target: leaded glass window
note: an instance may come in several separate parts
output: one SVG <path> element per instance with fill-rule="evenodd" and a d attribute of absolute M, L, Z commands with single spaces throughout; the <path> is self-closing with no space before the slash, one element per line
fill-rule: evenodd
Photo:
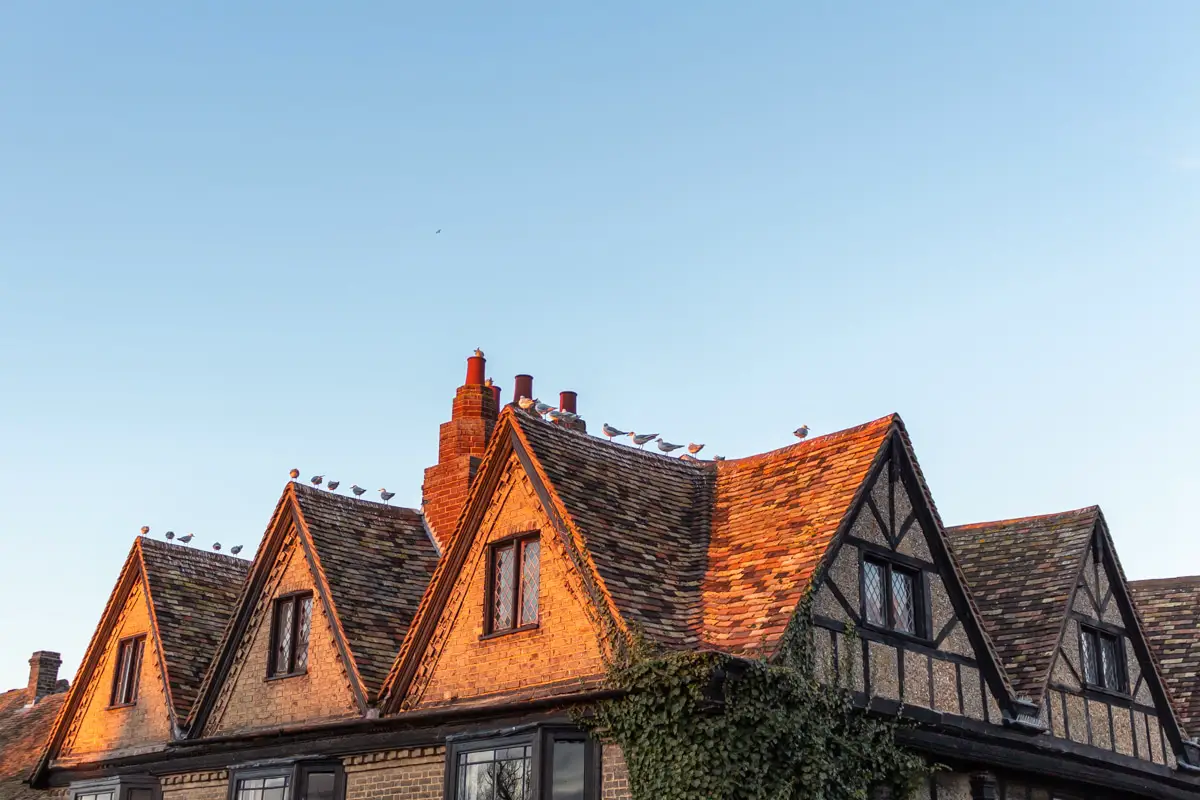
<path fill-rule="evenodd" d="M 137 700 L 139 679 L 144 649 L 145 635 L 121 640 L 118 645 L 110 701 L 111 706 L 133 705 Z"/>
<path fill-rule="evenodd" d="M 538 619 L 538 596 L 540 584 L 540 541 L 536 536 L 510 539 L 493 545 L 490 551 L 490 585 L 487 633 L 497 633 L 520 628 L 536 626 Z"/>
<path fill-rule="evenodd" d="M 525 542 L 522 548 L 521 581 L 520 625 L 536 624 L 538 618 L 538 596 L 540 576 L 540 542 L 536 539 Z"/>
<path fill-rule="evenodd" d="M 893 569 L 891 574 L 892 586 L 892 604 L 893 626 L 896 630 L 911 634 L 915 632 L 914 582 L 912 574 L 898 570 Z"/>
<path fill-rule="evenodd" d="M 1087 626 L 1081 626 L 1081 656 L 1085 682 L 1094 686 L 1117 692 L 1126 692 L 1125 666 L 1121 646 L 1121 637 Z"/>
<path fill-rule="evenodd" d="M 881 559 L 866 557 L 862 563 L 863 612 L 865 624 L 916 636 L 924 636 L 922 629 L 922 610 L 923 587 L 919 571 L 905 568 Z"/>
<path fill-rule="evenodd" d="M 866 621 L 870 624 L 886 626 L 885 586 L 886 582 L 886 567 L 874 561 L 864 561 L 863 565 L 864 573 L 864 592 Z"/>
<path fill-rule="evenodd" d="M 493 557 L 493 581 L 494 589 L 492 623 L 493 632 L 513 628 L 513 608 L 516 585 L 514 581 L 515 543 L 510 543 L 505 546 L 496 548 Z"/>
<path fill-rule="evenodd" d="M 304 673 L 307 667 L 307 654 L 313 607 L 313 597 L 311 593 L 300 593 L 280 597 L 275 602 L 271 639 L 272 645 L 268 677 L 279 677 Z"/>

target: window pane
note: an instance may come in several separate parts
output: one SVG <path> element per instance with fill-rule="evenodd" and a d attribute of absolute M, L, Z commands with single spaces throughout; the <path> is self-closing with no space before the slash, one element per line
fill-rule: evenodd
<path fill-rule="evenodd" d="M 584 800 L 585 763 L 586 742 L 555 741 L 553 747 L 553 768 L 551 786 L 551 800 Z"/>
<path fill-rule="evenodd" d="M 912 575 L 901 570 L 893 569 L 892 574 L 892 609 L 894 626 L 895 630 L 911 634 L 915 633 L 914 579 Z"/>
<path fill-rule="evenodd" d="M 132 788 L 127 791 L 127 800 L 153 800 L 153 790 L 146 788 Z"/>
<path fill-rule="evenodd" d="M 521 602 L 520 625 L 535 624 L 538 619 L 539 565 L 540 545 L 539 540 L 530 540 L 525 543 L 522 549 L 521 584 Z"/>
<path fill-rule="evenodd" d="M 292 633 L 292 616 L 294 605 L 290 600 L 277 601 L 276 638 L 275 658 L 273 674 L 278 675 L 286 674 L 291 671 Z"/>
<path fill-rule="evenodd" d="M 478 751 L 460 754 L 455 800 L 531 800 L 531 746 L 519 746 L 505 749 Z"/>
<path fill-rule="evenodd" d="M 882 566 L 870 561 L 863 561 L 864 577 L 864 591 L 866 622 L 875 625 L 886 625 L 884 598 L 884 570 Z"/>
<path fill-rule="evenodd" d="M 313 603 L 313 596 L 307 596 L 299 599 L 299 616 L 297 630 L 297 639 L 295 643 L 295 672 L 306 671 L 307 663 L 307 649 L 309 641 Z"/>
<path fill-rule="evenodd" d="M 494 588 L 492 616 L 492 631 L 505 630 L 513 627 L 513 606 L 515 586 L 513 582 L 514 546 L 511 544 L 494 551 L 494 570 L 493 574 Z"/>
<path fill-rule="evenodd" d="M 305 785 L 305 800 L 334 800 L 335 782 L 335 775 L 331 772 L 314 772 L 308 774 Z"/>
<path fill-rule="evenodd" d="M 1107 689 L 1118 690 L 1122 689 L 1119 671 L 1119 666 L 1115 638 L 1103 635 L 1099 637 L 1101 661 L 1103 674 L 1103 684 Z"/>
<path fill-rule="evenodd" d="M 130 661 L 130 670 L 127 683 L 128 688 L 127 693 L 126 702 L 132 703 L 137 701 L 140 674 L 145 638 L 137 638 L 131 644 L 132 655 Z"/>
<path fill-rule="evenodd" d="M 1093 684 L 1098 684 L 1098 672 L 1096 664 L 1097 657 L 1094 634 L 1090 631 L 1085 630 L 1082 634 L 1082 664 L 1085 682 Z"/>

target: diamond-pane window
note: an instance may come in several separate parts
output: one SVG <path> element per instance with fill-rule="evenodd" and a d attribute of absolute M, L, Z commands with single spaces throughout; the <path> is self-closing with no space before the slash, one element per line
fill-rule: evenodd
<path fill-rule="evenodd" d="M 869 625 L 916 636 L 922 636 L 921 614 L 923 587 L 919 571 L 897 566 L 888 561 L 869 557 L 863 559 L 863 588 L 864 622 Z"/>
<path fill-rule="evenodd" d="M 892 603 L 893 625 L 894 629 L 910 634 L 915 633 L 915 615 L 913 589 L 913 575 L 899 570 L 893 569 L 891 574 L 892 586 Z"/>
<path fill-rule="evenodd" d="M 1094 684 L 1098 683 L 1097 677 L 1098 673 L 1096 666 L 1097 651 L 1096 638 L 1094 632 L 1084 629 L 1082 637 L 1082 656 L 1084 676 L 1085 682 Z"/>
<path fill-rule="evenodd" d="M 540 551 L 540 542 L 535 539 L 524 543 L 522 550 L 521 579 L 521 602 L 520 625 L 536 624 L 538 617 L 538 598 L 540 575 L 539 563 Z"/>
<path fill-rule="evenodd" d="M 276 598 L 271 635 L 271 657 L 267 677 L 278 677 L 303 673 L 307 667 L 307 652 L 313 607 L 313 597 L 311 593 L 299 593 Z"/>
<path fill-rule="evenodd" d="M 885 566 L 872 561 L 863 561 L 864 575 L 864 592 L 866 621 L 871 624 L 886 626 L 885 601 Z"/>
<path fill-rule="evenodd" d="M 536 626 L 538 619 L 538 594 L 540 582 L 540 542 L 536 536 L 524 536 L 503 541 L 492 546 L 490 552 L 490 577 L 491 585 L 487 600 L 490 605 L 486 617 L 489 623 L 485 633 L 492 634 L 520 628 Z"/>
<path fill-rule="evenodd" d="M 313 599 L 310 595 L 300 599 L 298 603 L 298 616 L 295 646 L 295 666 L 294 671 L 299 672 L 305 671 L 307 666 L 307 651 L 310 633 L 313 604 Z"/>
<path fill-rule="evenodd" d="M 514 563 L 514 547 L 512 543 L 494 550 L 493 557 L 494 568 L 493 573 L 494 590 L 493 599 L 492 630 L 505 630 L 513 627 L 513 605 L 515 586 L 513 573 Z"/>
<path fill-rule="evenodd" d="M 1084 681 L 1089 684 L 1113 691 L 1126 692 L 1125 671 L 1122 655 L 1120 637 L 1086 626 L 1081 626 L 1081 659 L 1083 663 Z"/>

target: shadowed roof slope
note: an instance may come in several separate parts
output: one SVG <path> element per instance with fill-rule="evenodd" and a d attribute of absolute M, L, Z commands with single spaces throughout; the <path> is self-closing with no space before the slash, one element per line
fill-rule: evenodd
<path fill-rule="evenodd" d="M 233 557 L 142 537 L 137 540 L 163 654 L 166 662 L 170 697 L 178 720 L 186 719 L 238 599 L 250 562 Z"/>
<path fill-rule="evenodd" d="M 32 789 L 23 783 L 36 764 L 67 694 L 65 690 L 45 696 L 35 705 L 28 707 L 29 689 L 23 688 L 0 693 L 0 800 L 31 800 L 44 797 L 47 793 Z"/>
<path fill-rule="evenodd" d="M 355 664 L 368 692 L 373 695 L 382 684 L 406 634 L 437 563 L 437 554 L 418 511 L 346 497 L 297 483 L 291 484 L 305 526 L 315 545 L 317 561 L 324 576 Z"/>
<path fill-rule="evenodd" d="M 1159 669 L 1168 686 L 1178 714 L 1188 734 L 1194 737 L 1200 736 L 1200 576 L 1130 581 L 1136 607 L 1143 621 L 1143 629 L 1158 663 Z"/>
<path fill-rule="evenodd" d="M 1061 633 L 1064 618 L 1099 511 L 1095 506 L 1063 513 L 958 526 L 946 530 L 987 632 L 1019 697 L 1038 701 L 1044 690 Z"/>
<path fill-rule="evenodd" d="M 584 540 L 584 545 L 611 597 L 627 623 L 638 628 L 659 644 L 674 648 L 694 647 L 698 643 L 700 591 L 705 565 L 714 470 L 711 464 L 704 466 L 615 444 L 551 424 L 521 412 L 509 412 L 544 476 Z"/>
<path fill-rule="evenodd" d="M 859 426 L 808 440 L 758 456 L 717 463 L 716 495 L 703 596 L 705 645 L 732 652 L 769 652 L 777 644 L 816 570 L 899 417 L 892 415 Z"/>

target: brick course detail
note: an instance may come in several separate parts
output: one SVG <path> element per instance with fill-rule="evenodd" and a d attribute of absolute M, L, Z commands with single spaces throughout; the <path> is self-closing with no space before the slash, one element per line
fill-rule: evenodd
<path fill-rule="evenodd" d="M 343 761 L 346 777 L 346 800 L 442 800 L 445 764 L 445 747 L 427 747 L 374 753 L 349 757 Z"/>

